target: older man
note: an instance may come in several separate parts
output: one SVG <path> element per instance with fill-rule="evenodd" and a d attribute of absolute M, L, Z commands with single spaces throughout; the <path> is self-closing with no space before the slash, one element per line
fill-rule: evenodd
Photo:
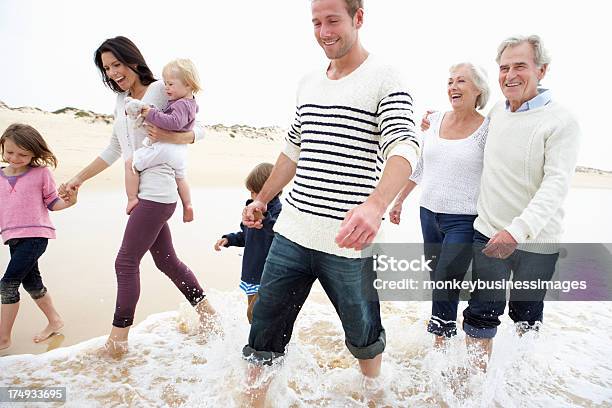
<path fill-rule="evenodd" d="M 314 35 L 329 61 L 328 67 L 305 76 L 298 88 L 295 120 L 286 139 L 286 146 L 267 181 L 255 200 L 244 210 L 243 221 L 247 227 L 261 227 L 254 214 L 266 211 L 266 203 L 294 178 L 293 186 L 286 198 L 286 204 L 275 226 L 276 234 L 266 261 L 248 342 L 242 353 L 253 362 L 266 365 L 283 355 L 291 337 L 294 324 L 314 282 L 318 279 L 337 311 L 345 333 L 345 344 L 358 361 L 366 384 L 379 374 L 382 356 L 386 343 L 384 330 L 381 323 L 379 301 L 365 295 L 364 288 L 372 288 L 374 278 L 369 261 L 358 251 L 372 241 L 377 234 L 385 209 L 407 180 L 418 159 L 419 145 L 413 128 L 412 99 L 395 70 L 379 62 L 364 49 L 359 40 L 359 31 L 364 21 L 363 0 L 313 0 L 311 4 Z M 381 177 L 381 169 L 386 160 L 386 165 Z"/>
<path fill-rule="evenodd" d="M 567 194 L 577 159 L 580 132 L 577 122 L 569 112 L 553 100 L 550 90 L 537 87 L 547 72 L 550 59 L 538 35 L 526 37 L 512 37 L 503 41 L 498 49 L 499 83 L 506 100 L 499 103 L 491 110 L 489 133 L 484 155 L 483 170 L 475 224 L 473 278 L 485 282 L 509 281 L 512 274 L 514 281 L 546 281 L 551 279 L 558 256 L 558 244 L 562 235 L 563 202 Z M 474 362 L 484 370 L 492 350 L 492 342 L 506 305 L 504 290 L 476 290 L 465 310 L 463 327 L 468 345 L 480 358 Z M 509 316 L 516 323 L 520 333 L 538 328 L 543 316 L 544 290 L 521 291 L 512 290 L 509 302 Z"/>

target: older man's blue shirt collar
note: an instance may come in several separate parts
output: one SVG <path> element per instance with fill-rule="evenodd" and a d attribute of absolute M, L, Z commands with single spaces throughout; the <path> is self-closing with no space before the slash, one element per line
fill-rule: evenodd
<path fill-rule="evenodd" d="M 538 88 L 538 95 L 526 102 L 521 105 L 515 112 L 521 112 L 526 111 L 544 106 L 550 103 L 552 99 L 551 90 L 543 88 Z M 506 110 L 510 112 L 510 104 L 506 99 Z"/>

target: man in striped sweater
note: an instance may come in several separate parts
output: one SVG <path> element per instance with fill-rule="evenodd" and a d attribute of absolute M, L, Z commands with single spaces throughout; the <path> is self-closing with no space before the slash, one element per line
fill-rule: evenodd
<path fill-rule="evenodd" d="M 382 353 L 385 347 L 385 333 L 381 324 L 378 298 L 365 297 L 366 288 L 372 288 L 374 276 L 369 258 L 363 257 L 360 250 L 373 241 L 379 229 L 385 210 L 408 179 L 419 155 L 419 144 L 414 131 L 412 99 L 395 70 L 377 62 L 361 45 L 358 34 L 364 21 L 363 0 L 313 0 L 311 6 L 315 38 L 330 61 L 326 68 L 305 76 L 298 86 L 295 118 L 286 138 L 286 147 L 279 156 L 271 175 L 256 199 L 243 211 L 243 222 L 248 227 L 261 228 L 261 223 L 254 214 L 266 211 L 266 203 L 293 179 L 293 185 L 274 229 L 276 233 L 264 270 L 258 300 L 255 305 L 248 344 L 242 352 L 251 362 L 268 365 L 277 357 L 284 355 L 296 318 L 314 282 L 317 278 L 337 311 L 344 329 L 346 346 L 358 360 L 366 384 L 379 375 Z"/>

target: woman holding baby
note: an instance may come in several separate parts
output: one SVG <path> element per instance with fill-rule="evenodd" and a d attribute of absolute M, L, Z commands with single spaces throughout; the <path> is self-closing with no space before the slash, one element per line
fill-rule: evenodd
<path fill-rule="evenodd" d="M 168 222 L 176 207 L 177 199 L 177 183 L 174 170 L 170 164 L 163 163 L 141 170 L 138 187 L 138 203 L 130 212 L 122 243 L 115 262 L 117 281 L 117 298 L 112 328 L 105 346 L 106 352 L 114 357 L 119 357 L 127 352 L 128 333 L 133 321 L 140 290 L 139 264 L 146 251 L 150 252 L 158 269 L 168 276 L 200 315 L 203 327 L 214 324 L 215 314 L 194 274 L 175 254 Z M 95 52 L 94 60 L 106 85 L 117 94 L 112 137 L 107 148 L 85 168 L 60 188 L 60 194 L 75 189 L 107 168 L 121 157 L 124 161 L 129 161 L 148 135 L 152 140 L 161 140 L 175 144 L 186 144 L 202 138 L 203 133 L 202 125 L 195 123 L 192 131 L 182 132 L 165 131 L 152 125 L 141 127 L 134 126 L 134 120 L 125 114 L 125 101 L 127 97 L 138 99 L 148 106 L 163 109 L 168 103 L 163 81 L 156 80 L 142 55 L 134 43 L 127 38 L 119 36 L 105 40 Z"/>

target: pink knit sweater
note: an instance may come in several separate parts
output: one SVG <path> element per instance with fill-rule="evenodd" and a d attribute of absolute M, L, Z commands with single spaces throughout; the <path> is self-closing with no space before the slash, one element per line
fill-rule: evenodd
<path fill-rule="evenodd" d="M 39 237 L 52 239 L 56 238 L 55 229 L 49 217 L 49 210 L 59 198 L 56 190 L 56 186 L 50 170 L 46 167 L 31 167 L 27 172 L 17 176 L 7 176 L 0 170 L 0 233 L 4 243 L 13 238 Z"/>

